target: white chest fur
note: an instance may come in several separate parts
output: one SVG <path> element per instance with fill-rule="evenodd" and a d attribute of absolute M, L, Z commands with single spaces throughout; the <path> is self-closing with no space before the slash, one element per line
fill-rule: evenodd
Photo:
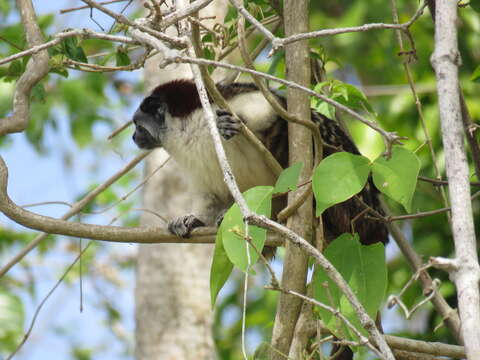
<path fill-rule="evenodd" d="M 187 119 L 166 118 L 168 129 L 163 143 L 165 148 L 171 155 L 185 170 L 190 179 L 200 192 L 215 194 L 219 199 L 226 204 L 230 202 L 231 196 L 223 178 L 223 174 L 219 165 L 211 137 L 202 110 L 198 109 L 191 114 Z M 275 177 L 264 162 L 262 157 L 242 135 L 238 135 L 229 140 L 223 140 L 223 144 L 236 181 L 242 192 L 254 186 L 263 185 L 274 185 Z M 243 94 L 236 97 L 235 101 L 231 102 L 232 109 L 245 119 L 252 131 L 260 131 L 270 127 L 275 118 L 273 111 L 261 95 L 256 97 L 251 94 Z M 256 115 L 254 119 L 252 115 Z"/>

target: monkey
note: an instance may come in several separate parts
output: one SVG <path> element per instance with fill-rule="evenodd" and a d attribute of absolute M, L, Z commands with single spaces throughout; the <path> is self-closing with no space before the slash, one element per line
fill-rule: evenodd
<path fill-rule="evenodd" d="M 195 83 L 191 80 L 174 80 L 158 86 L 143 100 L 133 116 L 134 129 L 133 140 L 139 148 L 148 149 L 163 147 L 180 166 L 191 181 L 196 195 L 193 205 L 193 214 L 186 215 L 169 222 L 168 228 L 171 233 L 184 238 L 189 237 L 192 230 L 197 227 L 215 225 L 234 201 L 224 180 L 222 171 L 217 158 Z M 226 110 L 220 108 L 211 101 L 216 117 L 217 127 L 222 139 L 223 145 L 237 183 L 241 192 L 260 185 L 274 185 L 276 177 L 259 153 L 240 132 L 242 122 L 256 135 L 284 168 L 288 166 L 288 140 L 287 121 L 278 116 L 258 88 L 252 83 L 235 82 L 227 85 L 217 83 L 217 88 L 239 120 Z M 378 197 L 379 193 L 370 178 L 366 186 L 358 195 L 362 200 L 351 198 L 326 210 L 322 215 L 326 237 L 332 240 L 345 232 L 351 232 L 353 219 L 355 219 L 354 230 L 359 234 L 362 244 L 387 243 L 388 233 L 385 224 L 366 218 L 365 204 L 383 214 Z M 323 143 L 324 157 L 342 150 L 359 155 L 358 149 L 349 137 L 335 121 L 313 110 L 311 114 L 312 121 L 318 125 Z M 287 100 L 278 92 L 271 90 L 285 108 Z"/>

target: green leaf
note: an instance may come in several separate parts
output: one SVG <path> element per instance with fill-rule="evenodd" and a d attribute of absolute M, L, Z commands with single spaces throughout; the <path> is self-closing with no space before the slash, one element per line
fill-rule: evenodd
<path fill-rule="evenodd" d="M 311 107 L 316 111 L 321 114 L 329 118 L 333 119 L 335 116 L 335 107 L 324 101 L 315 97 L 311 97 Z M 317 83 L 314 88 L 314 91 L 320 94 L 327 96 L 324 90 L 325 87 L 330 87 L 333 81 L 322 81 L 324 82 Z"/>
<path fill-rule="evenodd" d="M 420 169 L 420 162 L 416 155 L 410 151 L 400 146 L 394 146 L 392 152 L 392 157 L 388 160 L 381 156 L 375 160 L 372 167 L 373 179 L 375 186 L 384 194 L 403 205 L 407 212 L 411 212 L 411 204 L 417 181 L 418 174 Z"/>
<path fill-rule="evenodd" d="M 213 309 L 219 292 L 227 280 L 231 273 L 233 268 L 233 265 L 228 258 L 223 245 L 222 232 L 218 231 L 217 233 L 214 252 L 211 268 L 210 275 L 210 287 L 211 303 Z"/>
<path fill-rule="evenodd" d="M 219 230 L 222 234 L 224 248 L 230 260 L 235 266 L 243 271 L 247 271 L 248 261 L 246 246 L 246 241 L 243 237 L 245 229 L 243 221 L 243 217 L 237 204 L 235 204 L 226 212 Z M 263 215 L 270 217 L 271 213 L 271 203 L 273 187 L 269 186 L 257 186 L 246 191 L 244 194 L 245 199 L 250 210 Z M 258 251 L 262 252 L 266 237 L 266 230 L 255 226 L 248 226 L 248 235 L 252 238 L 252 242 Z M 258 259 L 257 251 L 249 245 L 250 265 L 253 265 Z"/>
<path fill-rule="evenodd" d="M 480 1 L 476 0 L 470 0 L 469 4 L 472 9 L 479 13 L 480 13 Z"/>
<path fill-rule="evenodd" d="M 314 102 L 313 108 L 319 113 L 331 119 L 335 118 L 335 107 L 326 102 L 319 99 L 315 99 L 319 101 Z"/>
<path fill-rule="evenodd" d="M 20 298 L 0 288 L 0 350 L 12 351 L 15 347 L 23 334 L 23 331 L 25 316 L 23 305 Z"/>
<path fill-rule="evenodd" d="M 387 285 L 387 271 L 384 247 L 381 243 L 366 246 L 361 244 L 357 235 L 343 234 L 329 245 L 325 251 L 324 255 L 340 273 L 365 308 L 370 317 L 374 318 L 385 296 Z M 347 299 L 336 285 L 326 274 L 322 268 L 316 266 L 315 272 L 312 281 L 315 299 L 340 311 L 359 330 L 367 337 L 367 332 L 362 326 L 353 308 Z M 320 308 L 316 308 L 325 324 L 336 336 L 350 340 L 358 340 L 352 331 L 342 322 L 330 312 Z"/>
<path fill-rule="evenodd" d="M 38 83 L 32 88 L 31 95 L 32 100 L 37 101 L 44 103 L 46 98 L 46 92 L 44 86 L 40 83 Z"/>
<path fill-rule="evenodd" d="M 131 64 L 131 61 L 127 52 L 126 52 L 122 49 L 119 48 L 115 55 L 116 59 L 116 66 L 127 66 Z"/>
<path fill-rule="evenodd" d="M 319 217 L 325 210 L 331 206 L 344 201 L 361 191 L 367 181 L 370 170 L 370 161 L 365 157 L 345 152 L 337 152 L 323 159 L 314 171 L 312 186 L 315 197 L 317 203 L 316 208 L 316 213 Z"/>
<path fill-rule="evenodd" d="M 355 109 L 365 109 L 371 113 L 375 113 L 368 100 L 364 93 L 353 85 L 336 80 L 333 82 L 332 91 L 332 98 L 344 105 L 350 108 Z"/>
<path fill-rule="evenodd" d="M 73 60 L 81 62 L 88 63 L 88 60 L 83 50 L 79 45 L 78 47 L 78 40 L 75 36 L 70 38 L 66 38 L 63 42 L 64 54 L 65 52 L 66 56 Z"/>
<path fill-rule="evenodd" d="M 238 12 L 236 8 L 232 6 L 229 6 L 227 12 L 227 13 L 224 19 L 224 24 L 232 20 L 237 19 L 238 15 Z"/>
<path fill-rule="evenodd" d="M 6 81 L 10 81 L 19 77 L 20 77 L 25 70 L 25 68 L 23 65 L 22 61 L 18 60 L 13 60 L 9 65 L 6 73 L 6 77 L 7 77 Z"/>
<path fill-rule="evenodd" d="M 214 40 L 213 34 L 212 33 L 208 33 L 204 35 L 201 40 L 203 44 L 204 43 L 209 42 L 212 43 Z"/>
<path fill-rule="evenodd" d="M 476 82 L 480 82 L 480 65 L 478 66 L 477 67 L 473 73 L 471 77 L 471 80 Z"/>
<path fill-rule="evenodd" d="M 304 166 L 303 162 L 298 162 L 287 168 L 283 170 L 280 175 L 276 182 L 274 189 L 274 193 L 284 193 L 290 190 L 296 190 L 300 174 Z"/>

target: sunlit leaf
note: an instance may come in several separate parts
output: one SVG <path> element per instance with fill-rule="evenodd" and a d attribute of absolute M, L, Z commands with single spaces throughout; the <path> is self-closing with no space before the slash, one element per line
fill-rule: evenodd
<path fill-rule="evenodd" d="M 222 233 L 224 248 L 230 260 L 235 266 L 245 272 L 248 265 L 248 258 L 246 249 L 245 228 L 243 221 L 243 217 L 237 204 L 234 204 L 226 213 L 219 229 Z M 269 186 L 259 186 L 248 190 L 244 194 L 245 199 L 250 210 L 254 211 L 255 213 L 264 215 L 270 218 L 271 212 L 271 200 L 273 191 L 273 187 Z M 260 252 L 262 251 L 266 237 L 266 230 L 255 226 L 248 226 L 248 235 L 251 239 L 256 249 Z M 249 246 L 250 265 L 253 265 L 258 259 L 258 254 L 252 246 Z"/>
<path fill-rule="evenodd" d="M 373 179 L 375 185 L 380 191 L 394 200 L 402 204 L 407 211 L 411 212 L 411 204 L 417 181 L 418 174 L 420 169 L 420 162 L 416 155 L 404 147 L 398 146 L 393 146 L 392 155 L 388 160 L 381 156 L 375 160 L 372 167 Z"/>
<path fill-rule="evenodd" d="M 370 170 L 370 161 L 365 157 L 345 152 L 339 152 L 331 155 L 322 160 L 314 171 L 313 180 L 313 190 L 317 204 L 316 213 L 319 217 L 325 210 L 331 206 L 344 201 L 361 191 L 366 184 Z"/>
<path fill-rule="evenodd" d="M 298 182 L 299 177 L 304 165 L 303 162 L 298 162 L 287 168 L 283 170 L 280 175 L 276 182 L 274 189 L 274 193 L 283 193 L 289 190 L 296 190 Z"/>
<path fill-rule="evenodd" d="M 210 290 L 211 304 L 213 308 L 215 304 L 217 296 L 219 292 L 227 280 L 231 273 L 233 268 L 233 264 L 229 259 L 226 253 L 223 245 L 222 232 L 218 230 L 216 238 L 215 247 L 210 273 Z"/>

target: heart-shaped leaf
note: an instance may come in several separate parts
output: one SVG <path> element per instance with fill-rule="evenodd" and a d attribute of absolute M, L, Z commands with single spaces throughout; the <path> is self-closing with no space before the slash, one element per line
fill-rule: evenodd
<path fill-rule="evenodd" d="M 366 183 L 370 170 L 370 161 L 365 157 L 345 152 L 339 152 L 331 155 L 322 160 L 315 170 L 313 177 L 313 189 L 317 205 L 316 212 L 317 216 L 321 215 L 323 211 L 335 204 L 345 201 L 362 190 Z"/>

